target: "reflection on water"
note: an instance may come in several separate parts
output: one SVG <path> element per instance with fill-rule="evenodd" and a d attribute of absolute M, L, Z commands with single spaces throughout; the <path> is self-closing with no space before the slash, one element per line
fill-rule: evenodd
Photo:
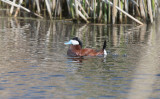
<path fill-rule="evenodd" d="M 0 70 L 0 97 L 3 98 L 66 98 L 80 99 L 87 98 L 95 99 L 93 98 L 130 98 L 137 99 L 156 98 L 160 98 L 160 87 L 159 54 L 160 43 L 159 36 L 160 38 L 159 22 L 152 25 L 135 26 L 131 25 L 116 25 L 114 26 L 110 25 L 74 24 L 70 22 L 60 21 L 49 21 L 43 20 L 23 19 L 0 18 Z M 108 55 L 105 60 L 101 57 L 92 57 L 76 58 L 68 57 L 66 54 L 68 46 L 64 46 L 64 42 L 75 36 L 79 37 L 83 42 L 83 47 L 87 47 L 101 50 L 104 40 L 107 40 L 107 48 Z"/>

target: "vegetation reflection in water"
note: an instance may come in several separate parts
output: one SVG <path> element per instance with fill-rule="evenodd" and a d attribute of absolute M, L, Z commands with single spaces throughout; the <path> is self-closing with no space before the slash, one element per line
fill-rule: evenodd
<path fill-rule="evenodd" d="M 159 55 L 158 51 L 160 42 L 158 38 L 160 36 L 158 28 L 159 24 L 152 26 L 146 25 L 136 27 L 131 25 L 110 25 L 74 24 L 63 21 L 55 21 L 33 20 L 29 19 L 25 20 L 23 19 L 1 18 L 0 23 L 0 49 L 1 53 L 0 66 L 2 71 L 0 71 L 1 78 L 0 83 L 0 90 L 2 98 L 9 98 L 13 97 L 18 98 L 66 98 L 135 98 L 133 99 L 159 98 L 159 75 L 160 73 L 158 63 L 159 65 Z M 79 37 L 83 42 L 83 47 L 88 47 L 98 49 L 102 47 L 104 40 L 107 40 L 107 48 L 108 55 L 105 63 L 102 57 L 85 57 L 81 60 L 76 60 L 66 56 L 66 52 L 69 47 L 64 45 L 64 42 L 75 36 Z"/>

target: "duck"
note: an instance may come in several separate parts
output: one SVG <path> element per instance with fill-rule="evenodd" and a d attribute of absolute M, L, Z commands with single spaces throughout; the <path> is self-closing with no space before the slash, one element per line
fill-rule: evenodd
<path fill-rule="evenodd" d="M 90 48 L 83 48 L 82 45 L 82 41 L 77 37 L 75 37 L 73 38 L 67 42 L 64 43 L 65 45 L 69 45 L 69 48 L 67 52 L 67 55 L 72 57 L 76 57 L 91 56 L 104 56 L 105 59 L 107 55 L 106 49 L 105 51 L 106 45 L 106 39 L 103 44 L 103 48 L 102 49 L 98 51 Z"/>

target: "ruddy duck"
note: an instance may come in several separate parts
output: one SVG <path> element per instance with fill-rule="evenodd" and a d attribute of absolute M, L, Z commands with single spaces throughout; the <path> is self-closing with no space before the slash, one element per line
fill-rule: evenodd
<path fill-rule="evenodd" d="M 104 59 L 107 55 L 107 53 L 105 49 L 106 47 L 106 41 L 104 41 L 103 48 L 99 51 L 97 51 L 93 49 L 89 48 L 84 48 L 83 50 L 82 45 L 82 43 L 79 39 L 80 38 L 76 37 L 73 38 L 69 41 L 63 44 L 68 45 L 70 45 L 68 51 L 67 50 L 67 55 L 72 57 L 76 57 L 79 56 L 77 57 L 88 56 L 104 56 Z"/>

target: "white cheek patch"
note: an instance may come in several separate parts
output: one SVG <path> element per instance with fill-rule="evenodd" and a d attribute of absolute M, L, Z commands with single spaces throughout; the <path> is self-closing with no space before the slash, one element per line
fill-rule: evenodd
<path fill-rule="evenodd" d="M 75 40 L 71 40 L 72 44 L 75 45 L 79 45 L 79 42 Z"/>

